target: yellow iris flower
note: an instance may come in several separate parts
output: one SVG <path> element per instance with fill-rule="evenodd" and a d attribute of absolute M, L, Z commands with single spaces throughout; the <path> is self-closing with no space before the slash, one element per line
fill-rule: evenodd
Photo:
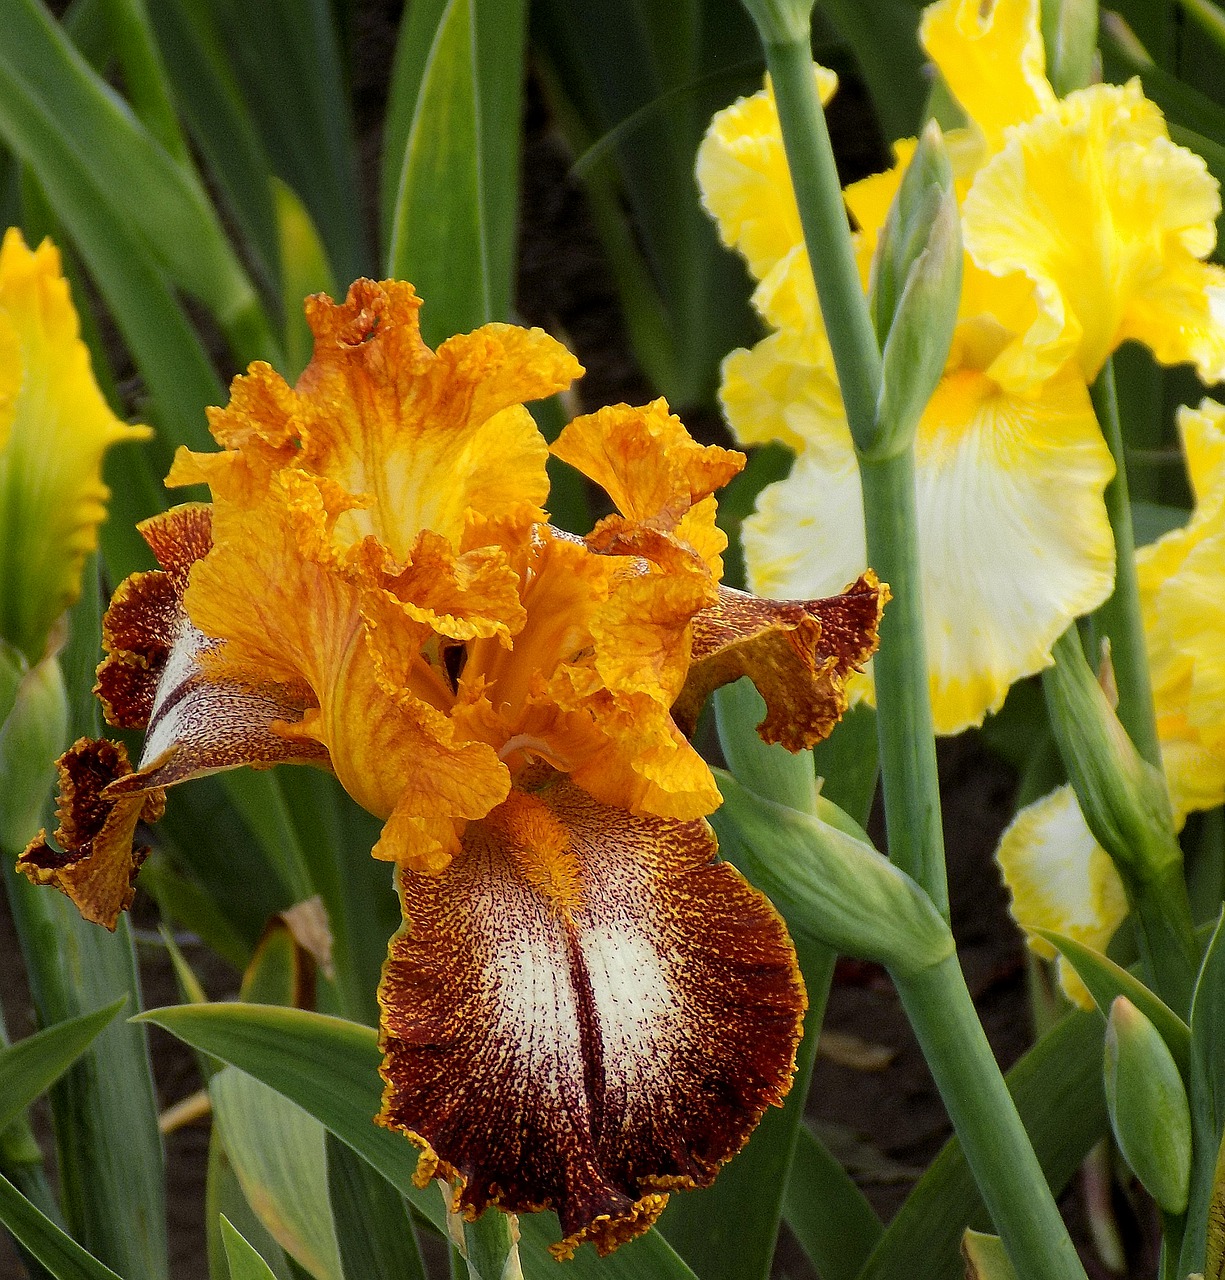
<path fill-rule="evenodd" d="M 1213 247 L 1218 193 L 1200 158 L 1170 142 L 1160 115 L 1137 86 L 1095 86 L 1058 101 L 1045 77 L 1038 0 L 941 0 L 924 14 L 920 37 L 969 119 L 947 136 L 966 249 L 957 327 L 944 375 L 919 425 L 915 445 L 926 642 L 935 727 L 939 733 L 956 733 L 999 707 L 1013 681 L 1050 664 L 1050 645 L 1073 619 L 1102 603 L 1113 586 L 1113 543 L 1101 495 L 1114 470 L 1085 389 L 1113 348 L 1130 337 L 1148 343 L 1161 361 L 1192 361 L 1209 381 L 1225 372 L 1224 272 L 1203 260 Z M 698 183 L 725 242 L 742 252 L 758 281 L 754 303 L 774 332 L 751 350 L 732 352 L 723 368 L 722 401 L 735 434 L 746 444 L 780 440 L 799 455 L 789 478 L 764 490 L 743 532 L 751 586 L 765 595 L 813 595 L 832 589 L 866 564 L 858 470 L 805 252 L 769 85 L 715 116 L 698 156 Z M 896 145 L 897 166 L 845 189 L 865 289 L 875 245 L 914 142 Z M 833 77 L 818 76 L 824 97 L 833 92 Z"/>
<path fill-rule="evenodd" d="M 94 379 L 56 247 L 48 240 L 31 251 L 16 228 L 9 228 L 0 244 L 0 639 L 32 666 L 44 658 L 55 623 L 78 597 L 83 561 L 95 548 L 109 493 L 101 477 L 102 459 L 112 444 L 148 437 L 149 428 L 124 424 L 111 412 Z"/>
<path fill-rule="evenodd" d="M 406 283 L 358 281 L 345 302 L 308 301 L 315 356 L 294 388 L 261 363 L 234 382 L 230 406 L 210 414 L 219 453 L 178 455 L 170 483 L 208 482 L 213 503 L 179 507 L 143 526 L 161 568 L 123 582 L 106 613 L 98 691 L 112 723 L 147 731 L 137 771 L 114 744 L 82 741 L 61 760 L 60 853 L 39 835 L 20 862 L 29 878 L 61 887 L 91 918 L 110 925 L 130 900 L 141 853 L 131 848 L 137 821 L 158 816 L 166 786 L 218 769 L 296 760 L 332 769 L 354 798 L 385 822 L 375 855 L 396 862 L 405 923 L 392 942 L 380 992 L 386 1089 L 380 1121 L 422 1146 L 419 1175 L 451 1178 L 457 1208 L 557 1209 L 565 1235 L 559 1257 L 590 1239 L 602 1253 L 650 1226 L 672 1189 L 707 1184 L 789 1085 L 806 1000 L 790 940 L 773 907 L 716 854 L 705 816 L 721 802 L 710 771 L 686 737 L 710 689 L 749 673 L 768 702 L 762 735 L 797 750 L 827 733 L 846 705 L 843 680 L 872 653 L 885 591 L 869 573 L 833 600 L 775 605 L 718 586 L 725 539 L 716 527 L 714 491 L 741 468 L 741 454 L 695 444 L 664 403 L 609 408 L 570 423 L 551 451 L 604 487 L 618 509 L 582 540 L 546 524 L 548 449 L 522 402 L 562 390 L 581 370 L 569 352 L 542 332 L 492 324 L 429 350 L 419 336 L 416 295 Z"/>
<path fill-rule="evenodd" d="M 1205 398 L 1198 410 L 1182 408 L 1178 419 L 1196 506 L 1188 523 L 1137 552 L 1137 565 L 1162 759 L 1177 827 L 1181 827 L 1189 812 L 1211 809 L 1225 802 L 1225 660 L 1220 639 L 1225 632 L 1225 463 L 1225 407 Z M 1023 929 L 1045 928 L 1068 936 L 1103 951 L 1129 911 L 1123 885 L 1109 856 L 1095 843 L 1070 787 L 1064 786 L 1022 810 L 1002 837 L 997 856 L 1013 898 L 1012 912 Z M 1071 998 L 1089 1008 L 1093 1001 L 1074 972 L 1060 963 L 1060 977 Z M 1031 938 L 1033 950 L 1050 958 L 1055 952 L 1043 939 Z"/>

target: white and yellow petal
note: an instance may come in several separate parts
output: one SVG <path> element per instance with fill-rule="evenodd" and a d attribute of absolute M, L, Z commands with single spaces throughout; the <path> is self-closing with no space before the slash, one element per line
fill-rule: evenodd
<path fill-rule="evenodd" d="M 1012 897 L 1011 912 L 1023 930 L 1043 929 L 1056 932 L 1103 953 L 1129 912 L 1124 888 L 1111 859 L 1097 844 L 1084 819 L 1070 786 L 1063 786 L 1019 812 L 1003 835 L 996 855 Z M 1082 1007 L 1093 1008 L 1093 1001 L 1074 970 L 1060 959 L 1059 976 L 1068 996 Z M 1053 959 L 1056 950 L 1045 940 L 1031 935 L 1029 942 L 1035 953 Z"/>
<path fill-rule="evenodd" d="M 966 371 L 944 377 L 920 424 L 916 440 L 917 507 L 928 657 L 935 724 L 939 733 L 956 733 L 1000 706 L 1012 682 L 1050 663 L 1050 646 L 1075 617 L 1096 607 L 1109 595 L 1113 579 L 1113 542 L 1101 495 L 1114 470 L 1082 382 L 1071 369 L 1032 400 L 1007 394 L 983 375 Z M 762 492 L 757 513 L 745 522 L 743 538 L 753 589 L 775 597 L 810 597 L 836 590 L 866 567 L 861 492 L 849 435 L 839 450 L 832 441 L 803 453 L 790 477 Z"/>

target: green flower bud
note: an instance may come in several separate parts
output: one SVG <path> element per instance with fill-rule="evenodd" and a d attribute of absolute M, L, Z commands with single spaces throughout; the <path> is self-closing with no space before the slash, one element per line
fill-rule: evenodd
<path fill-rule="evenodd" d="M 742 787 L 729 774 L 719 772 L 718 781 L 725 803 L 711 818 L 725 853 L 781 910 L 793 935 L 829 945 L 838 952 L 877 961 L 901 976 L 915 975 L 947 959 L 955 950 L 951 932 L 925 892 L 914 881 L 857 834 L 858 827 L 828 801 L 818 801 L 817 817 L 774 803 Z"/>
<path fill-rule="evenodd" d="M 1112 1128 L 1124 1158 L 1160 1207 L 1169 1214 L 1180 1215 L 1187 1208 L 1192 1154 L 1190 1110 L 1186 1090 L 1169 1048 L 1150 1020 L 1122 995 L 1112 1003 L 1105 1041 L 1105 1093 Z"/>
<path fill-rule="evenodd" d="M 872 269 L 871 306 L 874 325 L 882 347 L 882 385 L 876 413 L 877 430 L 872 456 L 888 456 L 909 445 L 919 421 L 944 370 L 957 319 L 962 280 L 963 253 L 958 212 L 949 162 L 939 126 L 931 120 L 924 130 L 881 233 Z"/>
<path fill-rule="evenodd" d="M 1057 663 L 1042 674 L 1052 729 L 1082 813 L 1096 840 L 1110 855 L 1126 881 L 1157 881 L 1181 871 L 1182 855 L 1177 842 L 1164 777 L 1138 754 L 1087 662 L 1075 631 L 1069 631 L 1052 647 Z"/>
<path fill-rule="evenodd" d="M 1094 80 L 1097 67 L 1098 19 L 1098 0 L 1041 0 L 1041 26 L 1046 55 L 1046 70 L 1048 79 L 1059 96 L 1087 86 Z"/>

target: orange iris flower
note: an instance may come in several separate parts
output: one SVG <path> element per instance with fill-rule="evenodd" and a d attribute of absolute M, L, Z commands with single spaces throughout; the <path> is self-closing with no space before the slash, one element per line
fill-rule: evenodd
<path fill-rule="evenodd" d="M 545 515 L 547 447 L 522 402 L 562 390 L 582 369 L 544 332 L 494 324 L 427 349 L 409 284 L 357 281 L 343 304 L 309 300 L 315 356 L 294 388 L 261 363 L 234 381 L 230 405 L 209 416 L 219 453 L 178 453 L 169 484 L 208 482 L 213 503 L 180 506 L 142 526 L 161 568 L 126 579 L 107 610 L 98 691 L 111 724 L 146 729 L 141 766 L 132 772 L 121 746 L 82 739 L 61 759 L 60 851 L 39 835 L 20 860 L 28 877 L 64 889 L 90 918 L 111 927 L 130 900 L 142 853 L 132 843 L 138 822 L 159 816 L 166 786 L 224 768 L 303 761 L 333 770 L 354 799 L 385 821 L 374 855 L 396 862 L 405 924 L 392 940 L 381 986 L 385 1126 L 404 1131 L 423 1149 L 419 1175 L 450 1178 L 458 1209 L 557 1210 L 565 1233 L 559 1257 L 590 1239 L 602 1253 L 647 1228 L 674 1188 L 706 1185 L 789 1086 L 806 1001 L 791 942 L 774 908 L 723 861 L 704 817 L 721 802 L 711 772 L 686 737 L 711 689 L 748 673 L 767 699 L 763 736 L 797 750 L 827 734 L 847 704 L 842 680 L 872 654 L 885 591 L 870 573 L 831 600 L 773 604 L 719 586 L 724 535 L 716 528 L 713 492 L 741 469 L 743 455 L 694 443 L 664 403 L 609 408 L 570 423 L 551 451 L 604 487 L 618 510 L 583 540 L 551 528 Z"/>

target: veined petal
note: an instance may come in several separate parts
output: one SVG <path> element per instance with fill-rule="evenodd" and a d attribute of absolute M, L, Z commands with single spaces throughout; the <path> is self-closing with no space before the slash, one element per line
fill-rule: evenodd
<path fill-rule="evenodd" d="M 1090 382 L 1118 343 L 1131 336 L 1149 343 L 1162 362 L 1193 361 L 1205 381 L 1214 382 L 1225 372 L 1224 275 L 1201 262 L 1215 244 L 1215 219 L 1221 208 L 1217 186 L 1200 157 L 1170 141 L 1160 112 L 1134 80 L 1125 86 L 1097 85 L 1075 92 L 1010 134 L 1008 143 L 979 173 L 963 206 L 963 234 L 967 250 L 982 269 L 1002 278 L 1020 271 L 1035 284 L 1038 314 L 1011 354 L 1010 378 L 1038 383 L 1074 355 Z"/>
<path fill-rule="evenodd" d="M 935 726 L 939 733 L 956 733 L 1000 706 L 1012 682 L 1050 663 L 1050 645 L 1074 618 L 1098 605 L 1110 593 L 1113 575 L 1113 544 L 1101 494 L 1114 469 L 1079 374 L 1070 368 L 1033 399 L 1008 395 L 985 376 L 967 371 L 945 375 L 920 423 L 916 439 L 917 500 L 927 646 Z M 849 433 L 839 449 L 833 441 L 802 454 L 789 478 L 764 490 L 743 534 L 752 587 L 763 597 L 804 599 L 830 594 L 866 569 L 861 492 Z"/>
<path fill-rule="evenodd" d="M 119 915 L 131 905 L 137 873 L 149 849 L 133 845 L 138 822 L 160 819 L 164 808 L 164 792 L 158 789 L 140 790 L 114 801 L 105 794 L 110 782 L 132 776 L 125 746 L 120 743 L 81 738 L 57 762 L 59 784 L 57 840 L 63 849 L 52 848 L 41 830 L 21 854 L 16 867 L 34 884 L 55 886 L 73 901 L 85 919 L 114 931 Z"/>
<path fill-rule="evenodd" d="M 920 29 L 920 42 L 934 61 L 955 98 L 982 133 L 991 151 L 1000 149 L 1006 128 L 1027 120 L 1055 105 L 1056 97 L 1045 75 L 1045 51 L 1041 33 L 1039 0 L 939 0 L 925 9 Z"/>
<path fill-rule="evenodd" d="M 339 482 L 350 494 L 372 494 L 374 505 L 347 515 L 337 526 L 342 538 L 373 533 L 397 558 L 405 558 L 422 530 L 429 529 L 459 545 L 471 513 L 493 516 L 503 509 L 535 505 L 535 520 L 548 491 L 545 444 L 521 402 L 563 390 L 583 370 L 565 348 L 542 331 L 498 324 L 446 340 L 435 355 L 421 341 L 416 314 L 420 303 L 407 283 L 358 281 L 341 305 L 320 296 L 308 301 L 307 316 L 315 335 L 315 354 L 296 387 L 307 466 Z"/>
<path fill-rule="evenodd" d="M 1011 911 L 1020 926 L 1027 931 L 1040 928 L 1059 933 L 1103 952 L 1129 912 L 1123 885 L 1108 854 L 1097 845 L 1083 817 L 1070 786 L 1063 786 L 1019 812 L 1003 835 L 996 855 L 1012 896 Z M 1086 1009 L 1094 1004 L 1078 975 L 1060 959 L 1059 976 L 1069 998 Z M 1036 953 L 1052 959 L 1056 950 L 1044 940 L 1031 935 L 1028 943 Z"/>
<path fill-rule="evenodd" d="M 697 153 L 696 172 L 703 205 L 716 221 L 722 242 L 743 254 L 753 275 L 761 281 L 803 238 L 771 87 L 767 86 L 756 94 L 740 99 L 714 116 Z M 823 105 L 832 97 L 838 83 L 835 74 L 814 64 L 814 76 Z"/>
<path fill-rule="evenodd" d="M 677 722 L 691 728 L 711 691 L 748 674 L 767 704 L 767 715 L 757 730 L 765 742 L 779 742 L 792 751 L 809 747 L 829 734 L 849 704 L 848 683 L 853 673 L 861 671 L 877 647 L 879 620 L 890 592 L 870 569 L 840 594 L 820 601 L 768 601 L 728 588 L 721 588 L 719 602 L 695 618 L 692 661 L 685 687 L 672 712 Z"/>
<path fill-rule="evenodd" d="M 381 1123 L 406 1132 L 424 1149 L 418 1177 L 440 1174 L 456 1180 L 458 1206 L 474 1213 L 493 1203 L 513 1212 L 553 1207 L 566 1237 L 553 1250 L 564 1259 L 587 1239 L 603 1254 L 646 1229 L 662 1209 L 669 1189 L 708 1185 L 721 1164 L 740 1148 L 767 1105 L 780 1103 L 789 1086 L 805 1000 L 790 941 L 774 910 L 728 865 L 714 861 L 715 844 L 705 823 L 635 817 L 600 805 L 563 779 L 533 794 L 516 792 L 485 821 L 468 827 L 462 854 L 443 877 L 400 874 L 405 927 L 393 940 L 380 991 L 385 1090 Z"/>
<path fill-rule="evenodd" d="M 109 491 L 100 477 L 103 457 L 112 444 L 149 437 L 149 428 L 125 425 L 111 412 L 95 382 L 57 250 L 48 240 L 31 252 L 17 229 L 9 228 L 0 245 L 0 637 L 24 653 L 31 665 L 42 659 L 53 624 L 78 597 L 83 562 L 97 544 L 97 528 L 104 518 Z"/>

